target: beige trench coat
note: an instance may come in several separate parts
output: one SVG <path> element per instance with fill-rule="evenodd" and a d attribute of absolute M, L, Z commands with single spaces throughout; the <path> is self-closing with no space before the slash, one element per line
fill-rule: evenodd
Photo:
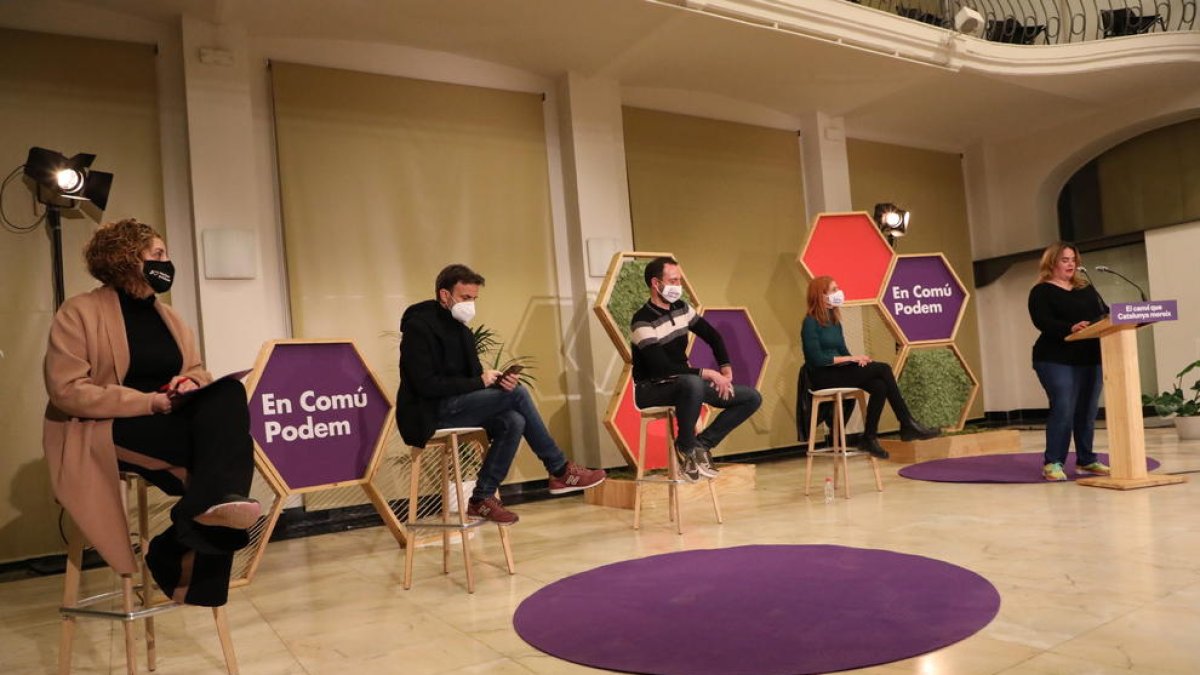
<path fill-rule="evenodd" d="M 75 521 L 81 532 L 113 569 L 122 574 L 133 574 L 137 568 L 129 542 L 129 528 L 121 500 L 116 451 L 112 436 L 112 418 L 151 415 L 151 395 L 121 385 L 129 366 L 130 356 L 123 316 L 116 291 L 106 286 L 69 298 L 58 311 L 52 323 L 44 365 L 44 376 L 49 399 L 43 429 L 43 443 L 55 496 Z M 171 307 L 158 300 L 155 305 L 183 354 L 183 374 L 204 386 L 213 378 L 203 367 L 193 333 Z"/>

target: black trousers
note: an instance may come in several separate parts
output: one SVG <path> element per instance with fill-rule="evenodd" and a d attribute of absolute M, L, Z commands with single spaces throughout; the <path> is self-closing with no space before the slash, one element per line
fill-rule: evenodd
<path fill-rule="evenodd" d="M 181 497 L 171 510 L 172 526 L 152 541 L 151 550 L 160 566 L 172 567 L 189 551 L 197 552 L 187 599 L 194 604 L 216 605 L 224 603 L 234 552 L 248 544 L 249 536 L 245 531 L 200 525 L 192 520 L 231 494 L 248 495 L 253 475 L 253 443 L 249 433 L 249 417 L 245 389 L 237 380 L 223 380 L 206 387 L 168 414 L 114 419 L 112 432 L 120 469 L 135 472 L 168 494 Z"/>
<path fill-rule="evenodd" d="M 864 435 L 871 437 L 877 436 L 879 422 L 885 401 L 890 403 L 903 428 L 911 424 L 912 416 L 900 392 L 890 365 L 883 362 L 872 362 L 864 366 L 850 363 L 833 366 L 811 368 L 813 389 L 820 389 L 838 387 L 853 387 L 863 389 L 869 395 L 865 419 Z"/>

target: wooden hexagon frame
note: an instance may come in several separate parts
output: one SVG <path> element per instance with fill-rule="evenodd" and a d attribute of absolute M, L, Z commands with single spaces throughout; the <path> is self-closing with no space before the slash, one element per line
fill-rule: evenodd
<path fill-rule="evenodd" d="M 958 348 L 953 342 L 944 341 L 916 344 L 905 344 L 898 358 L 895 369 L 895 378 L 899 382 L 909 358 L 914 351 L 947 348 L 953 353 L 962 369 L 972 383 L 971 390 L 961 408 L 956 426 L 946 428 L 947 431 L 960 431 L 965 425 L 971 408 L 978 394 L 980 387 L 980 383 Z"/>
<path fill-rule="evenodd" d="M 823 219 L 830 218 L 861 217 L 871 224 L 870 230 L 880 243 L 890 254 L 890 258 L 884 269 L 878 287 L 873 295 L 866 295 L 860 298 L 846 301 L 845 304 L 850 306 L 870 304 L 876 302 L 881 295 L 895 257 L 894 251 L 883 235 L 875 225 L 873 217 L 868 213 L 861 211 L 829 212 L 817 214 L 813 219 L 805 236 L 804 242 L 796 258 L 796 262 L 803 272 L 810 280 L 818 276 L 810 267 L 805 258 L 811 246 L 816 232 Z M 838 284 L 845 285 L 840 279 Z"/>
<path fill-rule="evenodd" d="M 971 294 L 953 267 L 943 253 L 939 252 L 921 253 L 899 254 L 894 255 L 885 274 L 884 283 L 881 287 L 876 301 L 885 319 L 891 326 L 893 331 L 904 345 L 926 345 L 937 344 L 955 341 L 969 302 L 971 298 Z M 963 299 L 950 336 L 946 338 L 927 340 L 909 340 L 885 305 L 884 300 L 888 283 L 899 259 L 904 258 L 933 257 L 940 257 L 949 272 L 963 293 Z"/>
<path fill-rule="evenodd" d="M 660 252 L 617 252 L 613 257 L 593 306 L 593 310 L 607 334 L 627 365 L 633 361 L 630 343 L 621 330 L 616 318 L 612 314 L 608 306 L 616 287 L 621 270 L 627 260 L 645 259 L 650 260 L 660 257 L 674 257 L 672 253 Z M 692 307 L 698 312 L 702 312 L 702 304 L 684 272 L 683 285 L 686 294 L 692 301 Z"/>

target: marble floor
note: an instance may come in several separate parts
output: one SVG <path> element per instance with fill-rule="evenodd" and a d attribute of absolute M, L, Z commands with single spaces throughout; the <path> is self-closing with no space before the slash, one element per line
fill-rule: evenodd
<path fill-rule="evenodd" d="M 645 513 L 642 532 L 632 531 L 630 511 L 587 506 L 579 496 L 519 506 L 522 522 L 511 531 L 518 574 L 507 576 L 494 528 L 483 528 L 475 543 L 477 593 L 468 596 L 457 552 L 449 576 L 442 576 L 437 548 L 418 550 L 412 591 L 401 588 L 403 554 L 385 528 L 373 528 L 270 544 L 254 583 L 232 592 L 228 610 L 242 673 L 568 673 L 588 670 L 541 653 L 524 643 L 511 628 L 511 613 L 524 598 L 549 582 L 602 564 L 664 552 L 755 543 L 824 543 L 883 548 L 946 560 L 983 574 L 1000 590 L 1003 604 L 996 619 L 976 635 L 935 653 L 856 672 L 885 674 L 1082 673 L 1200 673 L 1200 473 L 1185 484 L 1123 493 L 1068 484 L 963 485 L 916 482 L 897 477 L 898 465 L 884 463 L 885 493 L 874 493 L 865 461 L 851 469 L 854 498 L 825 504 L 819 492 L 803 497 L 803 461 L 792 459 L 759 464 L 757 490 L 724 498 L 725 525 L 716 525 L 705 502 L 684 505 L 685 535 L 675 536 L 661 508 Z M 0 584 L 0 673 L 53 673 L 57 656 L 57 604 L 62 578 L 48 577 Z M 158 617 L 159 673 L 223 672 L 221 654 L 208 610 L 187 608 Z M 80 625 L 74 657 L 76 673 L 125 672 L 121 630 L 110 622 L 84 620 Z M 1147 430 L 1148 453 L 1162 461 L 1160 472 L 1200 472 L 1200 442 L 1179 443 L 1172 429 Z M 100 569 L 84 574 L 90 590 L 111 585 L 111 573 Z M 1023 449 L 1040 450 L 1041 432 L 1023 431 Z M 720 617 L 713 617 L 713 632 L 720 633 Z"/>

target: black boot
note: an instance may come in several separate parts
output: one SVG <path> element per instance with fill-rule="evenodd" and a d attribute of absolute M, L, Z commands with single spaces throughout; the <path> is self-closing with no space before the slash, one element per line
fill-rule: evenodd
<path fill-rule="evenodd" d="M 877 437 L 864 435 L 857 444 L 857 449 L 867 452 L 871 455 L 879 459 L 889 459 L 889 454 L 878 442 Z"/>
<path fill-rule="evenodd" d="M 910 419 L 907 423 L 901 425 L 900 434 L 901 441 L 908 441 L 925 440 L 937 437 L 941 435 L 940 429 L 930 429 L 922 425 L 914 419 Z"/>
<path fill-rule="evenodd" d="M 174 527 L 153 538 L 145 560 L 153 578 L 165 595 L 180 603 L 211 607 L 226 605 L 233 560 L 233 553 L 215 554 L 206 554 L 193 551 L 178 541 Z"/>
<path fill-rule="evenodd" d="M 166 596 L 172 597 L 180 581 L 182 573 L 182 559 L 189 550 L 178 542 L 175 530 L 173 526 L 151 540 L 146 555 L 146 563 L 152 577 Z"/>

